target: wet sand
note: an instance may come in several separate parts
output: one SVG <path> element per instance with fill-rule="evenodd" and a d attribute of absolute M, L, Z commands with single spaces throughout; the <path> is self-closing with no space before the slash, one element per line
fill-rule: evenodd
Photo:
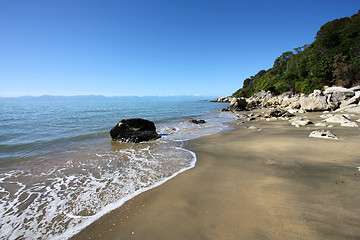
<path fill-rule="evenodd" d="M 233 124 L 234 129 L 192 141 L 187 144 L 187 148 L 195 152 L 197 156 L 197 163 L 195 167 L 179 175 L 158 187 L 141 194 L 86 228 L 72 239 L 227 239 L 331 239 L 360 239 L 360 173 L 356 167 L 360 167 L 360 129 L 340 127 L 327 128 L 339 137 L 339 141 L 307 137 L 311 131 L 317 129 L 327 129 L 313 126 L 296 128 L 287 121 L 278 120 L 273 122 L 261 121 L 250 122 L 240 125 Z M 320 113 L 308 113 L 309 119 L 318 121 Z M 250 126 L 258 127 L 260 131 L 246 128 Z"/>

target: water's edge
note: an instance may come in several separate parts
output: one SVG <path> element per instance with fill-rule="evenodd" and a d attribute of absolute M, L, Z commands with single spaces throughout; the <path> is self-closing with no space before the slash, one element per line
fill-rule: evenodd
<path fill-rule="evenodd" d="M 87 227 L 98 220 L 105 215 L 109 213 L 114 210 L 119 208 L 127 202 L 131 200 L 137 196 L 141 194 L 157 187 L 165 183 L 180 174 L 186 171 L 195 167 L 197 160 L 196 154 L 193 152 L 184 148 L 177 148 L 190 153 L 192 154 L 194 159 L 190 167 L 185 168 L 162 180 L 149 187 L 142 189 L 136 192 L 131 195 L 129 195 L 117 202 L 108 205 L 101 211 L 92 217 L 89 221 L 85 221 L 81 224 L 72 229 L 69 229 L 59 236 L 56 236 L 52 239 L 70 239 L 74 236 L 79 233 Z"/>
<path fill-rule="evenodd" d="M 179 174 L 195 167 L 197 159 L 196 154 L 186 148 L 186 143 L 191 140 L 218 133 L 230 127 L 224 123 L 233 121 L 237 117 L 230 113 L 217 111 L 222 105 L 199 101 L 177 100 L 169 101 L 153 101 L 149 99 L 143 99 L 137 103 L 114 99 L 98 102 L 61 101 L 47 102 L 37 100 L 31 103 L 24 101 L 6 101 L 0 107 L 0 149 L 2 153 L 0 159 L 0 238 L 15 239 L 69 239 L 100 218 L 142 193 L 161 185 Z M 133 117 L 136 115 L 154 121 L 158 133 L 163 136 L 159 140 L 136 144 L 111 141 L 108 133 L 114 120 L 120 116 Z M 190 118 L 206 120 L 206 124 L 194 124 L 189 122 Z M 19 134 L 23 134 L 21 139 L 15 137 Z"/>
<path fill-rule="evenodd" d="M 208 135 L 201 136 L 197 138 L 186 140 L 181 142 L 181 147 L 176 148 L 189 153 L 193 156 L 193 160 L 191 166 L 184 168 L 179 171 L 147 188 L 142 189 L 138 191 L 133 194 L 128 196 L 113 204 L 108 205 L 104 210 L 95 215 L 91 221 L 86 221 L 82 224 L 77 226 L 77 227 L 72 229 L 68 229 L 64 234 L 53 239 L 70 239 L 92 224 L 94 223 L 102 217 L 114 210 L 118 209 L 126 203 L 139 195 L 143 193 L 151 190 L 160 186 L 161 185 L 174 178 L 178 175 L 191 169 L 195 167 L 197 162 L 197 158 L 196 153 L 186 148 L 193 141 L 216 134 L 219 134 L 225 131 L 229 131 L 235 129 L 231 124 L 231 122 L 223 122 L 225 128 L 221 129 L 221 130 Z"/>

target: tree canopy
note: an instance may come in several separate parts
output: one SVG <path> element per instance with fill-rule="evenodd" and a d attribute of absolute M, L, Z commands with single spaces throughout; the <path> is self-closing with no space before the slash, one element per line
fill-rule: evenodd
<path fill-rule="evenodd" d="M 314 89 L 321 89 L 325 86 L 332 86 L 334 85 L 348 87 L 354 86 L 360 84 L 360 10 L 358 13 L 352 16 L 334 20 L 323 25 L 317 33 L 313 43 L 296 48 L 292 51 L 285 52 L 274 61 L 273 67 L 267 70 L 261 70 L 256 75 L 244 80 L 243 88 L 236 91 L 233 95 L 235 97 L 248 97 L 262 90 L 269 91 L 275 94 L 280 94 L 287 91 L 310 94 Z"/>

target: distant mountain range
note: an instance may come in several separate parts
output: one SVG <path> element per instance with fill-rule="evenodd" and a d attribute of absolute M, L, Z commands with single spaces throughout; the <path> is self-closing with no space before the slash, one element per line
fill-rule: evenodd
<path fill-rule="evenodd" d="M 115 96 L 93 95 L 77 95 L 73 96 L 51 95 L 43 95 L 41 96 L 30 96 L 8 97 L 0 97 L 0 99 L 16 99 L 25 100 L 30 99 L 53 100 L 57 100 L 66 99 L 70 100 L 75 99 L 83 100 L 87 99 L 92 100 L 90 99 L 96 100 L 107 99 L 111 98 L 128 99 L 128 100 L 135 99 L 147 98 L 148 99 L 180 99 L 184 98 L 191 99 L 204 99 L 208 100 L 216 98 L 213 96 L 195 96 L 191 95 L 175 96 Z"/>

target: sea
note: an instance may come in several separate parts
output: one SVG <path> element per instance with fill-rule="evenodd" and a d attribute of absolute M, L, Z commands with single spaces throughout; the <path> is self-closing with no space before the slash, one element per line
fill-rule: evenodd
<path fill-rule="evenodd" d="M 38 97 L 0 98 L 0 239 L 68 239 L 107 213 L 119 207 L 130 199 L 145 191 L 160 185 L 178 174 L 194 167 L 196 163 L 196 154 L 184 148 L 184 142 L 204 136 L 217 133 L 227 128 L 224 123 L 233 121 L 236 117 L 232 113 L 218 111 L 229 105 L 225 103 L 214 103 L 203 97 L 114 97 L 92 96 L 63 97 L 59 96 L 42 96 Z M 154 141 L 139 143 L 122 143 L 111 140 L 109 132 L 119 121 L 128 118 L 144 118 L 154 122 L 158 132 L 162 137 Z M 193 118 L 206 120 L 206 124 L 193 124 L 188 121 Z"/>

